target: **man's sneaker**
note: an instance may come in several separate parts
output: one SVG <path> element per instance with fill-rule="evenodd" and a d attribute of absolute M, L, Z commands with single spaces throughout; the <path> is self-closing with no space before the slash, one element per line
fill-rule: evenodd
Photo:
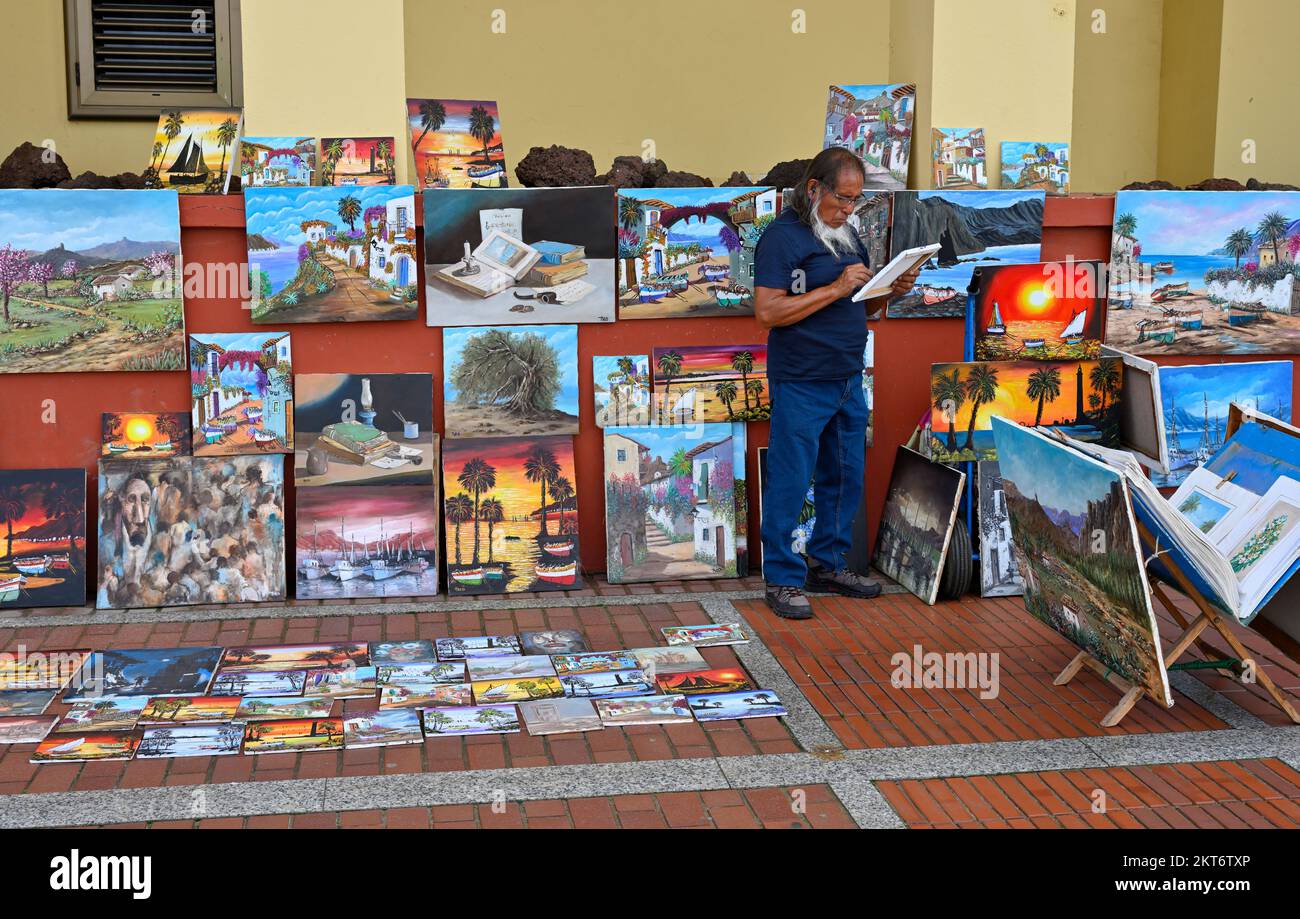
<path fill-rule="evenodd" d="M 815 592 L 828 592 L 861 599 L 871 599 L 877 597 L 882 591 L 881 584 L 845 569 L 832 572 L 820 566 L 810 566 L 805 585 L 808 590 Z"/>
<path fill-rule="evenodd" d="M 773 611 L 782 618 L 798 620 L 809 619 L 813 617 L 811 605 L 803 590 L 797 587 L 789 586 L 768 586 L 766 592 L 766 602 Z"/>

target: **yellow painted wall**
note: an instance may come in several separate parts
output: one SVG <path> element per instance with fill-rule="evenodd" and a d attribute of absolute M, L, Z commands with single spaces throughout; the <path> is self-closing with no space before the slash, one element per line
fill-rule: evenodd
<path fill-rule="evenodd" d="M 812 156 L 820 149 L 827 88 L 833 82 L 885 82 L 888 78 L 889 0 L 576 0 L 512 3 L 491 0 L 406 0 L 406 89 L 412 97 L 492 99 L 499 101 L 505 152 L 510 172 L 531 146 L 562 145 L 586 149 L 593 155 L 598 173 L 606 171 L 615 155 L 640 155 L 647 140 L 670 169 L 699 173 L 719 182 L 737 168 L 758 176 L 779 161 Z M 807 33 L 792 32 L 792 9 L 806 11 Z M 506 11 L 504 35 L 492 32 L 494 8 Z"/>
<path fill-rule="evenodd" d="M 1159 120 L 1162 18 L 1166 0 L 1125 0 L 1121 3 L 1080 3 L 1076 12 L 1071 156 L 1071 189 L 1077 192 L 1110 192 L 1132 182 L 1156 179 Z"/>
<path fill-rule="evenodd" d="M 1292 0 L 1223 0 L 1224 11 L 1213 175 L 1244 180 L 1252 176 L 1261 180 L 1300 184 L 1300 120 L 1297 116 L 1297 104 L 1300 100 L 1300 4 Z M 1243 141 L 1254 141 L 1256 163 L 1242 162 Z"/>
<path fill-rule="evenodd" d="M 1165 4 L 1162 17 L 1162 34 L 1157 168 L 1158 178 L 1180 185 L 1190 184 L 1207 178 L 1213 170 L 1219 86 L 1219 52 L 1224 0 L 1173 0 Z"/>
<path fill-rule="evenodd" d="M 404 16 L 403 0 L 290 0 L 242 0 L 245 116 L 244 131 L 247 135 L 370 136 L 393 136 L 399 152 L 409 147 L 405 117 Z M 407 157 L 397 156 L 397 182 L 407 181 Z"/>
<path fill-rule="evenodd" d="M 933 42 L 934 0 L 891 0 L 890 11 L 889 81 L 897 83 L 913 82 L 917 84 L 916 108 L 913 129 L 913 143 L 909 165 L 909 188 L 930 187 L 930 133 L 932 104 L 935 90 Z"/>

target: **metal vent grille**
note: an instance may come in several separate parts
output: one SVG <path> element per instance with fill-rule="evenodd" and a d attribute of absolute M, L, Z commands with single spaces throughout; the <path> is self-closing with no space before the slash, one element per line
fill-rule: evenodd
<path fill-rule="evenodd" d="M 219 68 L 215 0 L 192 0 L 184 3 L 144 0 L 133 2 L 113 2 L 109 0 L 90 0 L 94 68 L 93 83 L 96 91 L 162 93 L 216 93 L 219 88 Z"/>

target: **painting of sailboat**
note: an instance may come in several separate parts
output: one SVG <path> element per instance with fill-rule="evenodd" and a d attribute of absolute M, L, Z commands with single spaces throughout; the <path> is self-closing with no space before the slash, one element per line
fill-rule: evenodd
<path fill-rule="evenodd" d="M 229 179 L 239 159 L 239 142 L 243 112 L 239 109 L 186 109 L 182 110 L 165 110 L 160 114 L 149 165 L 142 174 L 146 188 L 171 189 L 181 193 L 200 194 L 224 194 L 228 191 Z"/>
<path fill-rule="evenodd" d="M 975 355 L 978 360 L 1095 360 L 1099 357 L 1105 308 L 1101 262 L 1072 260 L 1023 264 L 980 266 L 973 271 L 971 284 L 976 328 Z"/>

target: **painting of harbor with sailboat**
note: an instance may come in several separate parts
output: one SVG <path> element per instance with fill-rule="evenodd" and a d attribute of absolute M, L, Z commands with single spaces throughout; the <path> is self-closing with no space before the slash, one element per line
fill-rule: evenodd
<path fill-rule="evenodd" d="M 82 468 L 70 469 L 0 470 L 0 599 L 0 608 L 79 606 L 86 601 L 85 551 L 86 503 L 86 475 Z"/>
<path fill-rule="evenodd" d="M 1169 456 L 1169 474 L 1152 472 L 1152 480 L 1159 487 L 1176 487 L 1182 484 L 1192 470 L 1208 461 L 1224 444 L 1230 403 L 1235 402 L 1288 423 L 1292 421 L 1293 362 L 1289 360 L 1254 362 L 1159 367 L 1160 390 Z"/>
<path fill-rule="evenodd" d="M 504 593 L 572 588 L 580 583 L 579 547 L 573 441 L 570 435 L 536 437 L 449 439 L 443 443 L 443 480 L 447 495 L 444 507 L 449 595 Z"/>
<path fill-rule="evenodd" d="M 141 173 L 146 188 L 171 189 L 180 193 L 201 194 L 224 194 L 228 191 L 229 179 L 240 157 L 239 142 L 242 119 L 241 109 L 189 109 L 185 110 L 165 110 L 160 114 L 148 167 Z"/>
<path fill-rule="evenodd" d="M 1094 360 L 1099 357 L 1105 308 L 1100 261 L 1054 262 L 976 267 L 971 284 L 975 299 L 975 357 L 979 360 Z"/>
<path fill-rule="evenodd" d="M 407 114 L 419 188 L 495 188 L 508 186 L 508 180 L 497 103 L 493 101 L 470 100 L 407 99 Z"/>
<path fill-rule="evenodd" d="M 429 596 L 438 594 L 438 571 L 439 519 L 437 486 L 337 486 L 297 490 L 296 589 L 298 599 Z"/>

